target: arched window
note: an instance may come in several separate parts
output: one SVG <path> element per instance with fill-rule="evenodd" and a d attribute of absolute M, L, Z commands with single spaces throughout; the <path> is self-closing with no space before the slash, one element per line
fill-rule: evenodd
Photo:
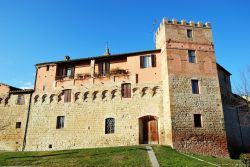
<path fill-rule="evenodd" d="M 106 118 L 105 121 L 105 134 L 107 134 L 114 133 L 115 129 L 115 119 L 113 118 Z"/>

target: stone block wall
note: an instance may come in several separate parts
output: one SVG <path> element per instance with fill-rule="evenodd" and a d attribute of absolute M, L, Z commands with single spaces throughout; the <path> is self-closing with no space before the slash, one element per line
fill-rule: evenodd
<path fill-rule="evenodd" d="M 218 79 L 209 77 L 208 79 L 203 76 L 197 77 L 200 82 L 200 94 L 191 94 L 191 81 L 192 77 L 180 77 L 172 75 L 170 78 L 171 113 L 173 130 L 173 143 L 174 148 L 178 149 L 183 151 L 209 155 L 224 156 L 228 156 L 227 146 L 226 135 L 224 127 L 224 118 L 219 94 L 218 93 Z M 202 127 L 194 127 L 194 114 L 201 114 Z"/>
<path fill-rule="evenodd" d="M 23 142 L 24 135 L 27 117 L 28 107 L 29 109 L 29 104 L 30 94 L 24 94 L 25 104 L 21 105 L 17 105 L 17 94 L 11 94 L 8 93 L 4 94 L 0 94 L 0 98 L 4 99 L 0 102 L 0 150 L 16 151 L 20 151 L 22 150 Z M 16 122 L 21 122 L 21 126 L 20 128 L 16 128 Z"/>
<path fill-rule="evenodd" d="M 116 84 L 104 85 L 89 85 L 86 87 L 73 87 L 72 92 L 73 97 L 70 103 L 66 103 L 59 98 L 62 89 L 58 89 L 52 92 L 46 92 L 38 94 L 35 93 L 33 97 L 38 97 L 37 100 L 32 102 L 27 139 L 26 151 L 51 150 L 56 150 L 82 148 L 114 146 L 139 145 L 139 118 L 147 115 L 156 116 L 158 118 L 158 127 L 159 135 L 164 134 L 162 114 L 162 102 L 161 83 L 149 84 L 132 84 L 132 98 L 121 98 L 121 83 L 114 83 Z M 111 134 L 105 134 L 105 118 L 115 118 L 115 133 Z M 56 129 L 56 124 L 57 116 L 65 116 L 64 128 L 60 129 Z M 162 136 L 159 136 L 160 140 L 159 142 L 162 143 Z M 74 94 L 80 92 L 77 97 Z M 45 93 L 47 93 L 46 97 L 43 98 Z M 52 148 L 48 147 L 52 144 Z"/>

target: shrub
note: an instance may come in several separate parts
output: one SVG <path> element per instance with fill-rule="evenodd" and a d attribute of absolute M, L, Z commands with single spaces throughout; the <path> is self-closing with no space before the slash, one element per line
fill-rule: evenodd
<path fill-rule="evenodd" d="M 247 165 L 249 167 L 250 167 L 250 153 L 242 153 L 240 156 L 241 161 Z"/>

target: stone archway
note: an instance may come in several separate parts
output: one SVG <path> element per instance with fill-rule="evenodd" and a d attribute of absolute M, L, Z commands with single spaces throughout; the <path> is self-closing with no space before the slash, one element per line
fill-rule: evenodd
<path fill-rule="evenodd" d="M 158 126 L 158 118 L 156 116 L 148 115 L 139 118 L 139 144 L 157 144 L 159 143 Z"/>

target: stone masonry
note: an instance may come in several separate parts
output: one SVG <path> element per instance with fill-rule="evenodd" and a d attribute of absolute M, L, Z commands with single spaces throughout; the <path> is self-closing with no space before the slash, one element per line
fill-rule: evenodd
<path fill-rule="evenodd" d="M 225 157 L 229 155 L 226 136 L 219 81 L 210 22 L 206 24 L 182 21 L 180 22 L 175 19 L 171 21 L 164 18 L 155 34 L 156 40 L 156 50 L 110 55 L 71 60 L 68 56 L 64 61 L 60 61 L 40 63 L 36 65 L 36 79 L 34 91 L 25 95 L 25 106 L 15 105 L 16 95 L 11 94 L 8 104 L 0 103 L 0 114 L 4 121 L 9 121 L 12 125 L 1 132 L 0 150 L 13 150 L 38 151 L 99 147 L 122 146 L 144 144 L 157 144 L 168 145 L 180 151 Z M 106 121 L 109 117 L 114 119 L 114 127 L 112 133 L 106 133 L 107 126 Z M 57 128 L 58 120 L 60 116 L 64 117 L 63 128 Z M 193 79 L 198 83 L 198 93 L 193 93 Z M 15 129 L 14 124 L 18 121 L 22 122 L 21 129 Z M 195 52 L 195 60 L 190 61 L 189 52 Z M 4 93 L 0 97 L 4 100 L 10 93 Z M 199 127 L 195 117 L 198 113 L 200 123 Z M 130 95 L 124 95 L 124 84 L 128 84 L 125 93 Z M 65 94 L 66 90 L 70 90 L 70 95 Z M 29 104 L 30 95 L 32 96 Z"/>

